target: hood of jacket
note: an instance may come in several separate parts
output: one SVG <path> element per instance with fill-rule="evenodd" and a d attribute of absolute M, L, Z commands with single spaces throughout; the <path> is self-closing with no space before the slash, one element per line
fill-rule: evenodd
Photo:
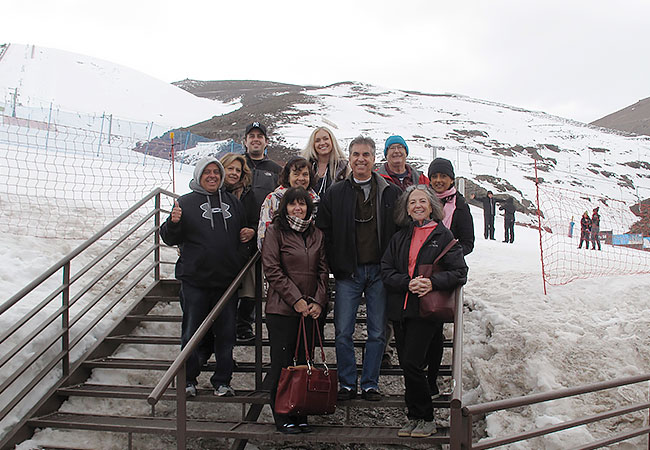
<path fill-rule="evenodd" d="M 197 162 L 194 169 L 193 175 L 193 179 L 189 182 L 189 186 L 191 190 L 200 194 L 209 195 L 214 194 L 205 190 L 200 184 L 200 180 L 204 170 L 210 163 L 215 163 L 219 169 L 221 175 L 218 190 L 222 188 L 225 178 L 225 171 L 220 161 L 213 156 L 206 156 Z"/>

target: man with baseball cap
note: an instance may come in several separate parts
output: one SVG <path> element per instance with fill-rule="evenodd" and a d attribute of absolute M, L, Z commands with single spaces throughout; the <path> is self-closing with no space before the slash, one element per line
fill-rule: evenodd
<path fill-rule="evenodd" d="M 268 142 L 267 127 L 260 122 L 256 121 L 251 123 L 246 127 L 243 144 L 246 150 L 245 155 L 247 165 L 252 173 L 251 192 L 254 200 L 247 209 L 246 214 L 248 223 L 256 229 L 259 219 L 261 206 L 267 195 L 277 187 L 279 175 L 282 169 L 280 165 L 268 158 L 266 150 Z M 252 327 L 255 316 L 255 299 L 251 297 L 241 297 L 237 313 L 237 338 L 241 343 L 255 339 Z"/>

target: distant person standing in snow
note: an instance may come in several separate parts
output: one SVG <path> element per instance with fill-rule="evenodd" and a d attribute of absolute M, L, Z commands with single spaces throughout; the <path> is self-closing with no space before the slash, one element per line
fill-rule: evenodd
<path fill-rule="evenodd" d="M 508 197 L 505 202 L 505 203 L 501 205 L 499 209 L 504 211 L 504 228 L 505 234 L 503 242 L 510 243 L 514 243 L 514 235 L 515 213 L 516 209 L 512 197 Z"/>
<path fill-rule="evenodd" d="M 601 246 L 599 238 L 600 219 L 599 212 L 599 207 L 593 208 L 593 214 L 591 218 L 591 235 L 592 249 L 595 250 L 597 245 L 599 250 L 601 250 Z"/>
<path fill-rule="evenodd" d="M 580 224 L 581 224 L 581 232 L 580 241 L 578 249 L 582 248 L 582 243 L 585 243 L 587 250 L 589 247 L 590 236 L 591 230 L 591 220 L 589 216 L 588 211 L 585 211 L 582 216 Z"/>
<path fill-rule="evenodd" d="M 496 210 L 496 199 L 494 199 L 492 191 L 487 191 L 486 197 L 476 197 L 473 193 L 471 198 L 481 201 L 483 205 L 484 213 L 484 238 L 494 240 L 494 235 L 495 229 L 494 225 Z"/>
<path fill-rule="evenodd" d="M 312 132 L 308 141 L 306 148 L 301 152 L 301 156 L 308 160 L 312 166 L 315 176 L 315 180 L 313 188 L 320 197 L 333 183 L 340 181 L 346 178 L 350 171 L 348 162 L 333 133 L 327 127 L 319 127 Z"/>
<path fill-rule="evenodd" d="M 175 270 L 176 277 L 181 283 L 180 293 L 183 312 L 181 338 L 182 348 L 187 344 L 245 264 L 251 253 L 252 235 L 247 238 L 241 234 L 245 224 L 245 216 L 242 204 L 235 196 L 222 189 L 225 171 L 220 162 L 215 157 L 205 157 L 196 164 L 190 186 L 193 191 L 178 198 L 169 217 L 161 227 L 161 237 L 167 245 L 178 245 L 181 251 Z M 210 380 L 215 390 L 215 394 L 221 396 L 233 396 L 235 391 L 230 387 L 233 369 L 233 349 L 235 342 L 235 325 L 236 303 L 235 299 L 228 299 L 225 307 L 212 325 L 211 331 L 214 337 L 215 371 Z M 186 395 L 191 397 L 196 395 L 197 378 L 200 373 L 200 355 L 198 347 L 191 354 L 186 363 Z"/>
<path fill-rule="evenodd" d="M 267 155 L 267 148 L 268 140 L 266 127 L 261 122 L 253 122 L 246 127 L 243 144 L 246 150 L 245 155 L 247 165 L 252 173 L 251 191 L 249 195 L 253 195 L 252 209 L 254 213 L 248 216 L 249 224 L 256 227 L 259 221 L 260 209 L 263 202 L 267 195 L 277 187 L 279 174 L 282 169 L 280 165 L 269 159 Z M 255 317 L 255 299 L 251 297 L 241 297 L 237 313 L 237 339 L 241 342 L 251 341 L 255 338 L 252 328 Z"/>
<path fill-rule="evenodd" d="M 455 174 L 451 161 L 443 158 L 436 158 L 429 164 L 428 173 L 430 186 L 435 192 L 436 196 L 441 202 L 443 206 L 443 216 L 442 223 L 450 230 L 461 246 L 465 256 L 471 253 L 474 247 L 475 239 L 473 221 L 469 207 L 463 195 L 455 189 Z M 443 345 L 444 339 L 443 330 L 441 326 L 427 355 L 428 367 L 428 381 L 432 398 L 439 397 L 439 389 L 436 382 L 443 355 Z"/>

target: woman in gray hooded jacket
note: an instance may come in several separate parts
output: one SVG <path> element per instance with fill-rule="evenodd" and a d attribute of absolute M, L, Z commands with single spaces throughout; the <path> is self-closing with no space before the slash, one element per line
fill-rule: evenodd
<path fill-rule="evenodd" d="M 161 237 L 166 244 L 179 246 L 180 255 L 176 265 L 176 278 L 181 281 L 180 295 L 183 312 L 181 344 L 184 347 L 232 282 L 251 254 L 252 242 L 243 242 L 240 233 L 246 225 L 243 206 L 235 196 L 223 190 L 224 168 L 215 157 L 206 157 L 198 162 L 194 171 L 194 176 L 189 185 L 193 191 L 178 198 L 167 221 L 161 226 Z M 232 353 L 235 342 L 235 323 L 236 301 L 229 299 L 226 306 L 213 324 L 212 329 L 214 336 L 214 351 L 216 359 L 216 368 L 211 380 L 216 395 L 229 396 L 235 394 L 230 385 L 233 370 Z M 186 393 L 190 396 L 196 395 L 197 378 L 200 373 L 199 351 L 194 351 L 186 363 L 187 380 Z"/>

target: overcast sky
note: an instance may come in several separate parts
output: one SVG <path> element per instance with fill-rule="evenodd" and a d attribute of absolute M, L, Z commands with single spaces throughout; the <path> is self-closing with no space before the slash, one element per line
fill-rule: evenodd
<path fill-rule="evenodd" d="M 436 93 L 456 93 L 589 122 L 650 96 L 650 0 L 603 1 L 599 0 L 487 0 L 479 1 L 445 0 L 302 1 L 130 0 L 2 0 L 0 7 L 0 43 L 32 44 L 84 54 L 121 64 L 169 82 L 190 78 L 202 80 L 255 79 L 300 84 L 325 85 L 341 81 L 360 81 L 385 87 Z"/>

